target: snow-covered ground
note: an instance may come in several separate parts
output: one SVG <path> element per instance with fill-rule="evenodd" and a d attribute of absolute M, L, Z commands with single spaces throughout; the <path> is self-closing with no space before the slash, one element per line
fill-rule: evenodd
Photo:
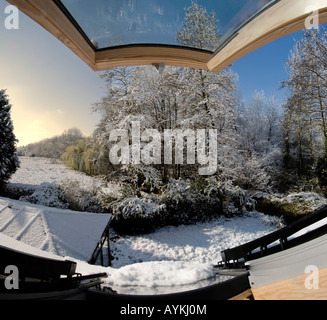
<path fill-rule="evenodd" d="M 199 285 L 198 281 L 207 280 L 200 284 L 204 285 L 210 281 L 220 281 L 215 276 L 212 268 L 221 258 L 220 251 L 240 245 L 264 235 L 276 229 L 279 221 L 276 217 L 269 217 L 258 212 L 252 212 L 243 217 L 230 219 L 220 218 L 209 223 L 199 223 L 189 226 L 165 227 L 151 234 L 140 236 L 132 236 L 121 238 L 111 245 L 112 254 L 117 258 L 113 261 L 113 268 L 109 271 L 110 275 L 106 281 L 108 285 L 120 292 L 142 292 L 139 287 L 145 287 L 147 293 L 152 293 L 169 291 L 168 287 L 182 286 L 190 289 L 194 285 Z"/>
<path fill-rule="evenodd" d="M 21 163 L 20 167 L 16 172 L 11 178 L 9 182 L 12 185 L 24 187 L 29 186 L 37 186 L 43 183 L 54 183 L 59 184 L 68 180 L 76 180 L 85 186 L 91 187 L 96 183 L 102 183 L 102 181 L 86 175 L 82 173 L 78 172 L 66 167 L 63 163 L 58 160 L 54 161 L 49 159 L 43 158 L 23 157 L 19 157 Z"/>
<path fill-rule="evenodd" d="M 85 274 L 107 271 L 108 277 L 103 283 L 122 293 L 150 293 L 179 291 L 221 280 L 216 278 L 212 266 L 221 259 L 220 252 L 225 249 L 234 247 L 262 236 L 276 229 L 279 222 L 278 218 L 265 215 L 254 211 L 235 218 L 226 218 L 222 217 L 206 223 L 199 223 L 190 226 L 166 227 L 147 235 L 120 237 L 111 242 L 111 250 L 114 258 L 112 267 L 92 266 L 81 260 L 77 251 L 82 248 L 64 248 L 68 259 L 78 261 L 77 272 Z M 94 182 L 92 178 L 71 170 L 60 164 L 52 164 L 48 159 L 22 158 L 22 166 L 13 177 L 9 183 L 35 185 L 45 182 L 56 183 L 72 178 L 92 185 Z M 32 247 L 7 236 L 4 230 L 0 230 L 0 243 L 28 252 L 43 254 L 38 248 L 43 248 L 34 243 Z M 48 211 L 45 207 L 24 203 L 26 212 L 33 211 Z M 64 218 L 70 215 L 61 214 L 60 219 L 54 219 L 69 228 L 70 222 Z M 8 202 L 10 206 L 11 200 L 2 198 L 1 202 Z M 16 201 L 11 206 L 19 206 Z"/>
<path fill-rule="evenodd" d="M 148 235 L 136 236 L 127 236 L 119 239 L 111 245 L 111 249 L 115 257 L 118 257 L 114 261 L 114 267 L 118 268 L 138 262 L 159 261 L 193 261 L 199 263 L 205 263 L 216 264 L 221 258 L 220 251 L 243 244 L 262 236 L 276 229 L 279 222 L 279 218 L 267 216 L 258 212 L 251 212 L 242 217 L 232 218 L 229 219 L 222 217 L 206 223 L 198 223 L 194 225 L 174 227 L 170 226 L 162 228 Z"/>
<path fill-rule="evenodd" d="M 78 262 L 76 271 L 86 275 L 105 271 L 109 275 L 104 284 L 122 293 L 143 292 L 149 293 L 166 292 L 184 290 L 224 279 L 216 279 L 213 267 L 220 259 L 220 251 L 249 241 L 275 230 L 279 219 L 266 216 L 257 212 L 250 213 L 241 218 L 228 219 L 224 218 L 217 219 L 209 223 L 199 223 L 191 226 L 165 227 L 151 234 L 140 236 L 132 236 L 120 238 L 111 243 L 111 249 L 115 258 L 112 267 L 93 266 L 80 259 L 91 248 L 81 245 L 91 238 L 95 247 L 97 235 L 100 240 L 102 230 L 96 221 L 101 215 L 94 215 L 96 228 L 90 228 L 83 220 L 89 221 L 93 214 L 81 213 L 73 213 L 69 211 L 48 208 L 7 199 L 0 197 L 0 223 L 3 219 L 0 235 L 0 243 L 18 250 L 35 254 L 56 257 L 55 252 L 64 254 L 64 258 Z M 48 222 L 47 231 L 43 236 L 37 233 L 42 227 L 44 219 Z M 76 228 L 80 224 L 86 231 L 85 237 L 76 233 Z M 64 239 L 59 239 L 60 235 L 65 235 Z M 35 228 L 30 226 L 35 221 Z M 68 236 L 71 229 L 71 237 Z M 56 231 L 58 236 L 54 235 Z"/>

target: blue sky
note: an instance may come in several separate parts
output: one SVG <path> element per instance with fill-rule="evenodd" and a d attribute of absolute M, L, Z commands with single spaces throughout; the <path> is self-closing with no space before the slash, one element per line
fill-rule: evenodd
<path fill-rule="evenodd" d="M 59 134 L 72 127 L 78 127 L 86 136 L 91 134 L 99 120 L 99 116 L 91 112 L 90 106 L 104 95 L 104 84 L 90 68 L 73 53 L 45 30 L 21 13 L 19 30 L 8 30 L 4 27 L 5 15 L 4 10 L 8 3 L 3 0 L 0 0 L 0 37 L 1 41 L 0 50 L 0 88 L 7 89 L 12 106 L 12 114 L 16 136 L 20 141 L 19 145 L 23 145 Z M 284 64 L 288 57 L 289 52 L 295 44 L 294 39 L 300 39 L 301 31 L 269 44 L 234 63 L 233 70 L 239 74 L 239 81 L 241 97 L 247 101 L 256 91 L 263 90 L 268 98 L 274 93 L 278 98 L 283 99 L 283 91 L 277 91 L 281 81 L 287 77 Z"/>
<path fill-rule="evenodd" d="M 239 76 L 239 88 L 242 98 L 247 102 L 253 95 L 255 91 L 264 91 L 267 97 L 269 97 L 273 95 L 281 101 L 285 99 L 287 92 L 285 89 L 279 89 L 281 81 L 287 79 L 287 72 L 285 67 L 285 63 L 288 59 L 289 53 L 294 46 L 297 40 L 301 39 L 303 31 L 300 31 L 284 37 L 266 45 L 256 50 L 237 61 L 233 65 L 233 69 Z"/>

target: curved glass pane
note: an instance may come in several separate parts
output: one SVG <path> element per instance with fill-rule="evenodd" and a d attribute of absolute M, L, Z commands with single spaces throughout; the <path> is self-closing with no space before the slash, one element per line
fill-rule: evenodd
<path fill-rule="evenodd" d="M 96 47 L 100 49 L 119 45 L 140 44 L 152 44 L 179 45 L 177 38 L 177 31 L 182 28 L 185 16 L 185 8 L 191 6 L 193 0 L 74 0 L 55 0 L 70 17 L 92 43 L 96 43 Z M 245 22 L 263 9 L 276 1 L 266 0 L 199 0 L 195 3 L 206 9 L 208 13 L 214 12 L 217 20 L 217 30 L 221 40 L 212 51 L 216 49 L 224 39 L 228 38 L 233 32 Z"/>

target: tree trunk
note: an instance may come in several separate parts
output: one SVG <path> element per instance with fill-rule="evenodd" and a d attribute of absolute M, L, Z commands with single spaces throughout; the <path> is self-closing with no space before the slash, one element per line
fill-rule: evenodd
<path fill-rule="evenodd" d="M 317 89 L 319 104 L 321 118 L 322 122 L 322 126 L 324 139 L 324 155 L 326 158 L 327 154 L 327 135 L 326 124 L 326 120 L 324 114 L 324 110 L 322 98 L 321 91 L 320 83 L 318 75 L 316 76 L 317 88 Z"/>

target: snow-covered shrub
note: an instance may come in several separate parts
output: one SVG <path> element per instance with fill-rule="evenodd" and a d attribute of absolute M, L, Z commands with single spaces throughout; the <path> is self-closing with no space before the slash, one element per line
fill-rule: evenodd
<path fill-rule="evenodd" d="M 165 212 L 166 207 L 162 204 L 156 203 L 153 200 L 149 199 L 131 198 L 127 198 L 129 199 L 125 199 L 117 205 L 114 208 L 113 212 L 118 219 L 143 218 L 155 218 Z"/>
<path fill-rule="evenodd" d="M 123 185 L 124 192 L 126 196 L 131 195 L 140 196 L 140 191 L 151 192 L 155 192 L 160 189 L 161 181 L 161 174 L 157 169 L 150 166 L 140 165 L 129 165 L 127 166 L 123 166 L 121 170 L 123 174 L 127 176 Z"/>
<path fill-rule="evenodd" d="M 283 217 L 287 223 L 293 222 L 293 221 L 306 215 L 323 206 L 327 205 L 327 199 L 314 192 L 300 192 L 298 193 L 292 193 L 288 195 L 270 195 L 266 194 L 261 196 L 260 198 L 256 197 L 257 203 L 257 209 L 263 213 L 275 215 Z"/>
<path fill-rule="evenodd" d="M 112 183 L 106 187 L 104 187 L 100 188 L 96 194 L 96 198 L 101 207 L 106 209 L 107 210 L 111 210 L 112 207 L 115 202 L 120 200 L 124 198 L 124 196 L 119 183 Z"/>
<path fill-rule="evenodd" d="M 235 184 L 245 189 L 250 190 L 267 190 L 269 183 L 271 179 L 268 173 L 267 167 L 263 166 L 263 159 L 259 157 L 252 153 L 251 156 L 243 156 L 235 173 Z"/>
<path fill-rule="evenodd" d="M 167 213 L 166 206 L 160 203 L 154 199 L 142 199 L 134 197 L 135 198 L 126 198 L 119 202 L 115 203 L 112 207 L 113 213 L 115 217 L 115 220 L 113 224 L 116 230 L 121 233 L 130 233 L 128 234 L 143 233 L 155 230 L 155 228 L 160 226 L 167 217 Z"/>
<path fill-rule="evenodd" d="M 301 192 L 297 193 L 292 193 L 284 197 L 278 198 L 280 197 L 272 197 L 272 200 L 286 207 L 285 209 L 289 208 L 295 215 L 301 215 L 309 213 L 313 211 L 318 208 L 327 204 L 327 199 L 323 197 L 316 193 L 310 192 Z"/>
<path fill-rule="evenodd" d="M 69 208 L 73 210 L 81 211 L 94 212 L 103 212 L 104 210 L 98 198 L 98 194 L 100 193 L 101 189 L 98 185 L 94 184 L 92 187 L 86 186 L 81 186 L 80 182 L 76 180 L 71 180 L 69 179 L 61 184 L 61 189 L 66 198 L 69 203 Z"/>
<path fill-rule="evenodd" d="M 22 201 L 40 205 L 50 207 L 60 208 L 63 209 L 67 209 L 69 206 L 68 202 L 63 191 L 57 184 L 53 183 L 43 183 L 40 185 L 36 189 L 31 195 L 20 197 L 19 201 Z"/>
<path fill-rule="evenodd" d="M 226 185 L 224 189 L 224 201 L 225 203 L 224 208 L 224 212 L 226 216 L 233 215 L 242 213 L 245 211 L 251 211 L 255 209 L 256 201 L 251 195 L 251 193 L 237 186 L 227 185 Z"/>
<path fill-rule="evenodd" d="M 204 180 L 191 182 L 192 181 L 179 179 L 178 180 L 171 179 L 165 188 L 161 196 L 161 200 L 166 204 L 169 214 L 168 219 L 170 224 L 187 224 L 199 221 L 203 221 L 212 216 L 222 213 L 222 204 L 221 202 L 218 188 Z"/>
<path fill-rule="evenodd" d="M 4 185 L 2 191 L 1 189 L 1 194 L 6 197 L 12 199 L 19 200 L 21 197 L 28 196 L 34 193 L 36 189 L 36 186 L 32 185 L 16 183 L 6 183 L 8 184 Z"/>

